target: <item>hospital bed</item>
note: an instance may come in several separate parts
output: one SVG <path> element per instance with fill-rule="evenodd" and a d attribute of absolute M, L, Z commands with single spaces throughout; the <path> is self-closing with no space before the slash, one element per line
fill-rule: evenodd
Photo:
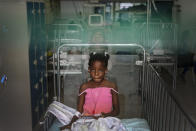
<path fill-rule="evenodd" d="M 133 131 L 131 130 L 138 131 L 150 131 L 148 130 L 157 131 L 196 131 L 196 125 L 193 121 L 187 114 L 176 100 L 167 88 L 167 86 L 160 76 L 154 68 L 152 64 L 146 62 L 146 54 L 145 50 L 141 45 L 133 44 L 107 44 L 107 46 L 113 46 L 117 47 L 119 46 L 132 47 L 136 47 L 140 48 L 143 56 L 143 59 L 136 62 L 136 63 L 140 68 L 140 79 L 139 83 L 141 86 L 142 108 L 142 113 L 143 119 L 135 119 L 138 120 L 140 124 L 139 125 L 140 127 L 136 126 L 135 128 L 136 123 L 134 123 L 134 119 L 122 119 L 122 123 L 126 126 L 128 130 Z M 60 81 L 60 51 L 63 47 L 78 46 L 80 47 L 95 46 L 95 44 L 69 44 L 64 44 L 59 47 L 57 51 L 57 87 L 55 87 L 57 91 L 58 92 L 54 95 L 56 96 L 58 101 L 60 101 L 60 93 L 61 95 L 60 88 L 61 88 Z M 40 122 L 42 129 L 42 130 L 47 131 L 55 124 L 56 124 L 56 119 L 52 114 L 48 113 L 44 116 L 44 120 Z M 105 46 L 105 44 L 96 44 L 97 45 L 101 46 Z M 148 126 L 149 124 L 150 128 L 149 130 Z M 148 124 L 146 122 L 147 120 Z M 147 125 L 146 127 L 144 126 Z"/>

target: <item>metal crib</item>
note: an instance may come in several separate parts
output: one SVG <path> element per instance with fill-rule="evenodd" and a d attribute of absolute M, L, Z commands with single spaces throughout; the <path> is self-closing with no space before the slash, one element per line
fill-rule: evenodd
<path fill-rule="evenodd" d="M 167 86 L 165 83 L 151 64 L 146 62 L 146 54 L 145 50 L 141 45 L 135 44 L 107 44 L 107 46 L 124 46 L 137 47 L 141 49 L 143 54 L 143 60 L 141 61 L 136 62 L 137 64 L 141 66 L 141 77 L 140 75 L 141 81 L 140 79 L 142 102 L 143 112 L 143 116 L 148 122 L 152 131 L 180 131 L 178 130 L 187 131 L 196 131 L 196 126 L 195 124 L 184 111 L 167 88 Z M 57 53 L 58 62 L 57 63 L 57 87 L 54 89 L 58 91 L 55 95 L 56 98 L 57 96 L 57 100 L 60 101 L 61 92 L 60 91 L 60 63 L 59 65 L 60 57 L 60 50 L 65 47 L 72 46 L 84 47 L 91 46 L 99 45 L 100 46 L 106 46 L 106 44 L 64 44 L 59 47 Z M 55 117 L 50 114 L 47 114 L 42 122 L 40 122 L 41 128 L 41 130 L 46 131 L 49 129 Z"/>

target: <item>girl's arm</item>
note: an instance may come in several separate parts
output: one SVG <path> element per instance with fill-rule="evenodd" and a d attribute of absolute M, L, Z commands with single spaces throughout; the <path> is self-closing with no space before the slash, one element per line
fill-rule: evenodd
<path fill-rule="evenodd" d="M 82 115 L 83 111 L 83 108 L 85 97 L 85 93 L 79 96 L 78 97 L 77 109 Z M 65 126 L 60 127 L 60 130 L 63 130 L 67 128 L 68 129 L 70 129 L 72 124 L 73 123 L 79 119 L 75 114 L 72 118 L 72 119 L 68 125 L 63 125 Z M 86 88 L 84 85 L 82 85 L 79 90 L 79 94 L 83 92 Z"/>
<path fill-rule="evenodd" d="M 79 94 L 80 94 L 82 95 L 78 96 L 77 110 L 82 114 L 83 112 L 83 106 L 85 101 L 85 97 L 86 93 L 81 94 L 81 93 L 87 89 L 85 85 L 82 85 L 79 90 Z"/>
<path fill-rule="evenodd" d="M 119 103 L 118 93 L 117 93 L 112 90 L 111 91 L 112 95 L 112 99 L 113 109 L 111 112 L 107 113 L 102 113 L 103 118 L 104 117 L 111 116 L 117 116 L 119 113 L 120 112 Z M 116 85 L 114 83 L 113 86 L 112 86 L 114 90 L 118 91 L 118 89 Z"/>

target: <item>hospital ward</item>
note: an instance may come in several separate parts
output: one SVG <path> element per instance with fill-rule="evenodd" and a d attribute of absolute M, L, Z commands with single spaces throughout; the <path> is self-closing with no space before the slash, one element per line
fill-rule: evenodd
<path fill-rule="evenodd" d="M 196 21 L 196 0 L 0 0 L 0 131 L 196 131 Z"/>

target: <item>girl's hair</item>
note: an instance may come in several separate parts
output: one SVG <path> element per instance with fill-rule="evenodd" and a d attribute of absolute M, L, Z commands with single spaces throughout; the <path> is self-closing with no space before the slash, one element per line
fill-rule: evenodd
<path fill-rule="evenodd" d="M 88 67 L 91 67 L 95 61 L 99 61 L 103 63 L 105 65 L 103 66 L 107 68 L 108 64 L 108 61 L 110 56 L 106 53 L 98 53 L 92 52 L 94 53 L 90 53 L 90 57 L 88 65 L 90 66 Z"/>

